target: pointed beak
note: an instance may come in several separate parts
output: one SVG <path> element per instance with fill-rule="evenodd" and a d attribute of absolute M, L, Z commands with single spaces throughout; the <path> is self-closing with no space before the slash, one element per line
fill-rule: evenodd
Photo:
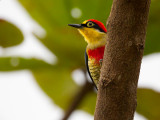
<path fill-rule="evenodd" d="M 84 27 L 80 24 L 68 24 L 68 26 L 71 26 L 76 28 L 80 28 Z"/>

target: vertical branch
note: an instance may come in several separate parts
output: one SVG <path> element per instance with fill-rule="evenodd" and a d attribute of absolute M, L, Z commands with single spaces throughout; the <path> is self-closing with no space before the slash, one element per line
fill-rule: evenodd
<path fill-rule="evenodd" d="M 136 103 L 136 98 L 137 84 L 139 76 L 141 61 L 143 55 L 144 43 L 145 45 L 146 28 L 148 20 L 149 8 L 150 4 L 150 0 L 113 0 L 113 3 L 109 19 L 107 25 L 108 32 L 107 45 L 105 50 L 103 63 L 101 71 L 100 81 L 97 99 L 95 114 L 95 120 L 132 120 L 135 112 L 137 101 Z"/>

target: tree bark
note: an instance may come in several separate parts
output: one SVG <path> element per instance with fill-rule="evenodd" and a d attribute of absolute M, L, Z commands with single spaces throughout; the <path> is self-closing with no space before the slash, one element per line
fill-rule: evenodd
<path fill-rule="evenodd" d="M 105 49 L 103 62 L 101 72 L 100 78 L 100 82 L 98 87 L 98 91 L 96 107 L 94 118 L 96 120 L 133 120 L 135 110 L 136 110 L 137 101 L 136 100 L 137 84 L 139 76 L 140 68 L 143 52 L 145 42 L 146 32 L 146 28 L 148 20 L 149 9 L 150 5 L 150 0 L 113 0 L 113 3 L 110 15 L 108 19 L 107 27 L 108 31 L 107 45 Z"/>

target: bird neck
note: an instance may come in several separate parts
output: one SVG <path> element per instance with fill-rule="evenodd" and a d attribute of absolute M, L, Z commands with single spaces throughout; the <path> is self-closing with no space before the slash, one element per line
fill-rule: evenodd
<path fill-rule="evenodd" d="M 92 50 L 102 47 L 106 45 L 106 38 L 101 38 L 103 39 L 99 39 L 93 42 L 89 42 L 87 46 L 87 49 L 91 49 Z"/>
<path fill-rule="evenodd" d="M 88 44 L 87 48 L 90 49 L 95 49 L 99 47 L 104 46 L 106 44 L 106 40 L 107 34 L 94 29 L 95 28 L 82 28 L 84 29 L 79 29 L 79 31 L 85 39 L 85 40 Z"/>
<path fill-rule="evenodd" d="M 88 38 L 88 40 L 86 40 L 88 44 L 87 47 L 87 49 L 92 49 L 93 50 L 106 45 L 106 40 L 107 34 L 99 34 L 99 35 Z"/>

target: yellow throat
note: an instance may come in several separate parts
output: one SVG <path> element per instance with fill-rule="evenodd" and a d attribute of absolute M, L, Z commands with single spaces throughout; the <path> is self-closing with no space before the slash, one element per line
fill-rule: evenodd
<path fill-rule="evenodd" d="M 83 27 L 85 28 L 79 29 L 79 31 L 82 35 L 83 37 L 84 35 L 85 40 L 88 44 L 87 48 L 90 49 L 94 49 L 105 45 L 106 44 L 106 40 L 107 34 L 99 31 L 93 28 L 87 28 Z"/>

